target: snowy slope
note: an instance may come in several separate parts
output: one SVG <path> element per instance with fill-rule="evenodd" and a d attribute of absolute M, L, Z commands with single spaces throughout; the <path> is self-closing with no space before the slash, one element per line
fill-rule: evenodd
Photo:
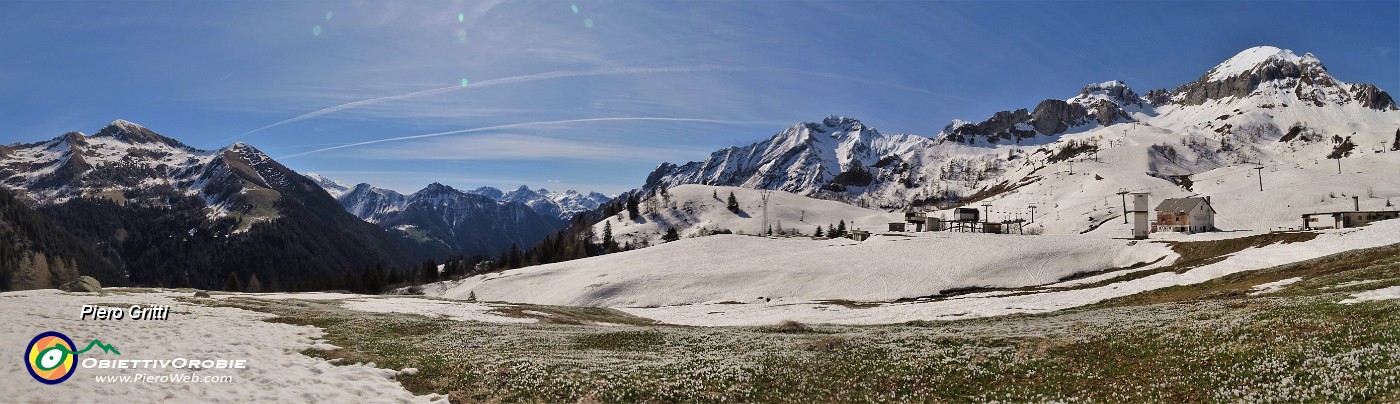
<path fill-rule="evenodd" d="M 1243 271 L 1266 268 L 1350 250 L 1400 243 L 1400 221 L 1381 221 L 1364 228 L 1325 231 L 1316 240 L 1251 248 L 1182 273 L 1167 272 L 1090 288 L 1068 288 L 1084 281 L 1056 282 L 1060 278 L 1080 271 L 1125 266 L 1167 257 L 1147 269 L 1170 264 L 1176 257 L 1164 244 L 1078 235 L 1028 237 L 958 233 L 922 234 L 911 237 L 878 236 L 868 241 L 777 239 L 730 235 L 695 238 L 643 249 L 438 283 L 423 288 L 428 294 L 461 300 L 473 293 L 481 300 L 533 303 L 616 307 L 632 314 L 678 325 L 771 325 L 787 319 L 813 323 L 882 324 L 921 320 L 944 320 L 1061 310 L 1164 287 L 1197 283 Z M 931 300 L 894 301 L 901 298 L 933 296 L 948 289 L 972 287 L 1012 287 L 1048 284 L 1048 288 L 1032 292 L 1000 291 L 978 292 Z M 1176 235 L 1177 239 L 1197 241 L 1250 235 L 1258 232 Z M 841 300 L 868 302 L 857 307 Z"/>
<path fill-rule="evenodd" d="M 878 236 L 860 243 L 845 239 L 813 240 L 804 238 L 776 239 L 735 235 L 717 235 L 683 240 L 643 249 L 468 278 L 442 293 L 443 297 L 464 299 L 473 291 L 479 299 L 563 305 L 643 307 L 730 301 L 748 303 L 760 299 L 793 302 L 834 299 L 887 301 L 935 295 L 944 290 L 971 287 L 1015 287 L 1051 283 L 1074 273 L 1136 264 L 1174 256 L 1164 245 L 1093 237 L 1069 236 L 1046 236 L 1023 238 L 1015 236 L 954 233 L 926 233 L 915 236 Z"/>
<path fill-rule="evenodd" d="M 771 325 L 788 319 L 808 323 L 877 324 L 899 323 L 916 320 L 951 320 L 1022 313 L 1042 313 L 1087 305 L 1113 298 L 1170 286 L 1195 284 L 1235 273 L 1291 263 L 1355 249 L 1369 248 L 1400 243 L 1400 220 L 1376 222 L 1366 228 L 1328 231 L 1310 242 L 1277 244 L 1244 250 L 1221 261 L 1189 270 L 1184 273 L 1164 272 L 1137 279 L 1082 289 L 1053 290 L 1020 295 L 1007 292 L 987 292 L 964 295 L 943 300 L 905 302 L 859 307 L 851 307 L 828 302 L 779 300 L 768 302 L 746 301 L 741 304 L 700 304 L 654 307 L 635 307 L 621 308 L 624 312 L 673 324 L 696 325 Z M 1380 289 L 1367 295 L 1383 295 L 1390 291 Z"/>
<path fill-rule="evenodd" d="M 693 237 L 722 230 L 743 234 L 760 234 L 764 232 L 762 195 L 760 191 L 746 188 L 698 185 L 680 185 L 639 203 L 640 218 L 630 218 L 625 211 L 594 224 L 593 231 L 597 242 L 601 242 L 605 228 L 610 226 L 614 239 L 621 245 L 657 244 L 668 229 L 675 228 L 681 237 Z M 812 235 L 818 226 L 824 228 L 844 221 L 848 229 L 885 230 L 888 222 L 904 220 L 902 214 L 862 208 L 838 202 L 811 198 L 775 190 L 769 197 L 768 212 L 769 223 L 774 233 Z M 727 199 L 732 192 L 742 208 L 738 214 L 727 209 Z"/>

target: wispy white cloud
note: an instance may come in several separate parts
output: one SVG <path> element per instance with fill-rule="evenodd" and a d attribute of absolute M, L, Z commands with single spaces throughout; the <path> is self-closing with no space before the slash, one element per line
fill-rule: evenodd
<path fill-rule="evenodd" d="M 704 123 L 772 125 L 782 123 L 771 121 L 736 121 L 696 118 L 644 117 L 616 117 L 612 118 L 592 118 L 546 121 L 527 122 L 488 126 L 451 131 L 387 138 L 322 148 L 278 157 L 280 160 L 335 150 L 385 143 L 437 137 L 469 133 L 531 127 L 597 122 L 655 121 L 670 122 L 693 122 Z"/>
<path fill-rule="evenodd" d="M 619 68 L 578 71 L 554 71 L 534 74 L 514 76 L 492 79 L 463 85 L 443 87 L 396 95 L 373 98 L 346 103 L 314 111 L 257 128 L 223 140 L 228 141 L 278 126 L 309 119 L 353 108 L 386 102 L 424 97 L 471 88 L 475 89 L 529 82 L 573 77 L 636 74 L 681 73 L 723 69 L 716 66 L 703 66 L 699 67 L 659 67 Z"/>
<path fill-rule="evenodd" d="M 222 143 L 275 127 L 310 119 L 350 109 L 394 101 L 406 100 L 432 96 L 469 89 L 477 89 L 547 80 L 593 76 L 602 76 L 715 72 L 763 72 L 787 74 L 796 74 L 849 81 L 864 84 L 881 86 L 936 96 L 960 100 L 968 100 L 965 98 L 902 84 L 885 82 L 835 74 L 808 71 L 789 68 L 701 65 L 696 66 L 642 67 L 629 67 L 574 71 L 555 71 L 525 75 L 512 76 L 475 82 L 469 82 L 465 85 L 449 86 L 389 96 L 378 97 L 345 103 L 321 109 L 276 122 L 221 140 Z"/>
<path fill-rule="evenodd" d="M 616 143 L 604 143 L 518 134 L 489 134 L 465 137 L 421 139 L 385 147 L 367 149 L 355 155 L 362 158 L 392 160 L 561 160 L 612 161 L 635 160 L 639 155 L 663 160 L 672 157 L 686 158 L 704 154 L 705 150 L 691 150 Z"/>

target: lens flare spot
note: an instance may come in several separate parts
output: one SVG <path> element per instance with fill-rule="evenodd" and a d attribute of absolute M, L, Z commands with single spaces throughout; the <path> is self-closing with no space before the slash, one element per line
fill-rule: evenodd
<path fill-rule="evenodd" d="M 579 10 L 577 5 L 575 4 L 571 5 L 571 7 L 572 13 L 578 14 Z"/>
<path fill-rule="evenodd" d="M 468 79 L 466 78 L 462 78 L 460 82 L 460 86 L 462 87 L 466 87 L 468 84 Z"/>
<path fill-rule="evenodd" d="M 462 22 L 464 22 L 464 13 L 459 13 L 458 15 L 458 19 L 459 23 Z"/>
<path fill-rule="evenodd" d="M 325 16 L 325 20 L 329 21 L 330 20 L 332 19 L 333 15 L 333 11 L 328 11 Z"/>
<path fill-rule="evenodd" d="M 322 32 L 322 27 L 319 25 L 315 25 L 312 29 L 313 36 L 319 36 Z"/>
<path fill-rule="evenodd" d="M 590 19 L 592 18 L 585 18 L 584 20 L 584 24 L 585 28 L 593 28 L 594 24 L 593 20 Z"/>
<path fill-rule="evenodd" d="M 457 34 L 457 38 L 459 39 L 459 42 L 466 42 L 468 38 L 468 33 L 464 30 L 459 30 Z"/>

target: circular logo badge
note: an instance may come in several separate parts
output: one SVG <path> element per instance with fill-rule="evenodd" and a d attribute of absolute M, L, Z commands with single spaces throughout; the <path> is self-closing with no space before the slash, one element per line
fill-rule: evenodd
<path fill-rule="evenodd" d="M 38 335 L 29 343 L 25 351 L 25 361 L 27 369 L 32 377 L 45 384 L 58 384 L 68 379 L 73 374 L 77 360 L 73 342 L 65 334 L 50 331 Z"/>

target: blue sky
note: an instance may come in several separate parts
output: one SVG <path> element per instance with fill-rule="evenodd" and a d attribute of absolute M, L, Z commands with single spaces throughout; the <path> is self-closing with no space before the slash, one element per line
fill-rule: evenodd
<path fill-rule="evenodd" d="M 936 134 L 950 119 L 980 120 L 999 110 L 1028 107 L 1045 98 L 1070 98 L 1086 83 L 1119 79 L 1139 91 L 1185 84 L 1244 48 L 1266 44 L 1314 54 L 1342 81 L 1373 83 L 1390 92 L 1400 90 L 1400 2 L 927 2 L 429 1 L 362 1 L 343 2 L 73 1 L 0 3 L 0 143 L 40 141 L 74 130 L 91 133 L 119 117 L 207 150 L 244 140 L 294 169 L 411 192 L 435 180 L 459 188 L 528 186 L 616 193 L 639 185 L 658 163 L 700 160 L 715 149 L 758 141 L 792 124 L 835 114 L 855 117 L 886 133 Z M 438 136 L 382 141 L 429 134 Z"/>

